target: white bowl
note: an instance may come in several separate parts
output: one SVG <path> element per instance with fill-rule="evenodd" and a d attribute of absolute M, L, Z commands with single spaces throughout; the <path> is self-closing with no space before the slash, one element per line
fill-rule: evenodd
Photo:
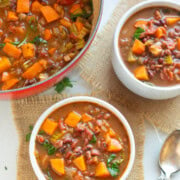
<path fill-rule="evenodd" d="M 176 1 L 159 0 L 153 1 L 155 0 L 150 0 L 148 1 L 139 3 L 127 11 L 120 20 L 118 24 L 115 32 L 114 39 L 112 57 L 112 61 L 113 67 L 117 76 L 124 85 L 133 92 L 138 95 L 149 99 L 166 99 L 174 97 L 180 95 L 180 84 L 178 85 L 164 87 L 156 86 L 150 86 L 136 79 L 133 74 L 129 71 L 124 62 L 121 56 L 119 48 L 119 36 L 123 26 L 130 17 L 137 12 L 144 9 L 144 8 L 153 7 L 164 7 L 162 6 L 173 8 L 179 10 L 180 10 L 180 2 Z"/>
<path fill-rule="evenodd" d="M 76 102 L 89 102 L 97 104 L 102 107 L 109 110 L 111 112 L 118 117 L 119 121 L 123 124 L 124 127 L 127 132 L 129 138 L 130 146 L 130 156 L 129 160 L 128 165 L 125 171 L 121 177 L 121 180 L 125 180 L 128 176 L 132 168 L 134 162 L 135 154 L 135 143 L 133 134 L 131 129 L 127 121 L 123 115 L 114 107 L 108 103 L 102 100 L 96 98 L 85 96 L 77 96 L 79 97 L 74 97 L 63 100 L 55 104 L 46 110 L 40 117 L 35 125 L 31 136 L 29 150 L 30 160 L 34 171 L 38 179 L 43 180 L 45 180 L 45 178 L 37 162 L 34 154 L 35 150 L 35 146 L 36 136 L 37 135 L 40 128 L 45 119 L 53 112 L 57 109 L 67 104 L 68 104 Z"/>

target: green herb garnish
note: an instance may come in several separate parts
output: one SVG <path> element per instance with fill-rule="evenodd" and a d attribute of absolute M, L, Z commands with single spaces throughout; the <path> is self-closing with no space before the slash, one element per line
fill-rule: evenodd
<path fill-rule="evenodd" d="M 45 133 L 45 131 L 41 130 L 37 133 L 40 135 L 46 134 Z"/>
<path fill-rule="evenodd" d="M 35 17 L 31 17 L 28 23 L 29 23 L 31 30 L 35 31 L 35 33 L 38 29 L 38 23 Z"/>
<path fill-rule="evenodd" d="M 0 43 L 0 48 L 3 48 L 5 45 L 5 43 Z"/>
<path fill-rule="evenodd" d="M 44 148 L 48 151 L 48 155 L 53 155 L 55 153 L 56 149 L 52 144 L 50 144 L 48 140 L 45 140 L 43 144 Z"/>
<path fill-rule="evenodd" d="M 87 13 L 84 9 L 82 13 L 72 14 L 71 13 L 70 17 L 72 21 L 76 21 L 77 17 L 81 17 L 87 19 L 92 15 L 93 11 L 90 12 L 92 13 Z"/>
<path fill-rule="evenodd" d="M 67 87 L 71 87 L 72 88 L 73 87 L 72 82 L 73 81 L 69 81 L 71 80 L 67 77 L 65 77 L 62 81 L 57 84 L 56 83 L 55 91 L 59 93 L 60 93 Z"/>
<path fill-rule="evenodd" d="M 145 32 L 145 30 L 139 27 L 138 27 L 135 32 L 133 38 L 134 39 L 139 39 L 141 34 L 141 33 Z"/>
<path fill-rule="evenodd" d="M 96 136 L 94 135 L 93 134 L 91 141 L 89 142 L 95 144 L 97 140 Z"/>
<path fill-rule="evenodd" d="M 119 168 L 120 165 L 123 160 L 122 161 L 120 160 L 115 160 L 115 161 L 113 160 L 117 157 L 116 156 L 115 154 L 111 154 L 108 159 L 107 162 L 107 166 L 108 170 L 110 173 L 112 177 L 117 177 L 120 171 Z"/>
<path fill-rule="evenodd" d="M 53 180 L 53 179 L 49 171 L 47 169 L 47 172 L 48 180 Z"/>
<path fill-rule="evenodd" d="M 39 45 L 42 44 L 47 44 L 47 41 L 40 37 L 40 35 L 36 36 L 32 41 L 29 42 L 31 43 Z"/>

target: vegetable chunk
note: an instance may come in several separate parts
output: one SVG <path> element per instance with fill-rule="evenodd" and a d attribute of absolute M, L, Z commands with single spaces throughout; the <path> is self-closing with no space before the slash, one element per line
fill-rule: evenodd
<path fill-rule="evenodd" d="M 81 119 L 81 115 L 74 111 L 70 113 L 69 114 L 65 120 L 65 123 L 70 126 L 72 127 L 76 127 L 77 125 Z"/>
<path fill-rule="evenodd" d="M 42 8 L 40 9 L 43 15 L 48 23 L 52 22 L 60 18 L 60 17 L 54 9 L 50 6 L 42 6 L 44 7 L 40 7 Z"/>
<path fill-rule="evenodd" d="M 88 115 L 90 114 L 85 113 L 82 115 L 82 119 L 84 122 L 88 122 L 92 120 L 92 116 Z"/>
<path fill-rule="evenodd" d="M 136 39 L 134 42 L 132 49 L 133 53 L 137 55 L 140 55 L 144 53 L 145 51 L 145 47 L 144 42 L 143 44 L 140 40 Z"/>
<path fill-rule="evenodd" d="M 60 159 L 50 159 L 50 163 L 52 168 L 54 172 L 61 176 L 62 175 L 66 174 L 65 173 L 64 163 L 64 159 L 62 158 Z"/>
<path fill-rule="evenodd" d="M 4 72 L 4 71 L 9 69 L 11 67 L 11 63 L 7 57 L 3 56 L 4 57 L 0 57 L 0 73 Z"/>
<path fill-rule="evenodd" d="M 17 3 L 17 12 L 20 13 L 28 13 L 30 9 L 30 1 L 28 0 L 18 0 Z"/>
<path fill-rule="evenodd" d="M 100 162 L 97 166 L 95 172 L 95 176 L 98 177 L 105 177 L 103 178 L 108 177 L 110 176 L 110 174 L 107 168 L 105 163 L 104 162 Z"/>
<path fill-rule="evenodd" d="M 134 72 L 135 77 L 140 80 L 149 80 L 148 73 L 145 66 L 139 66 L 141 67 L 137 67 Z"/>
<path fill-rule="evenodd" d="M 108 142 L 108 146 L 107 151 L 110 152 L 118 152 L 122 150 L 122 146 L 118 140 L 112 138 L 112 140 L 111 138 Z"/>
<path fill-rule="evenodd" d="M 44 64 L 43 66 L 43 62 L 45 65 L 46 61 L 47 60 L 42 60 L 44 59 L 41 60 L 38 62 L 34 64 L 23 73 L 22 77 L 26 79 L 33 79 L 35 77 L 45 69 Z"/>
<path fill-rule="evenodd" d="M 180 38 L 178 38 L 177 41 L 177 48 L 180 52 Z"/>
<path fill-rule="evenodd" d="M 24 58 L 28 58 L 26 59 L 31 58 L 35 56 L 35 48 L 34 44 L 30 43 L 26 43 L 28 44 L 24 44 L 22 47 L 22 50 Z"/>
<path fill-rule="evenodd" d="M 79 170 L 84 171 L 86 170 L 86 166 L 84 156 L 82 155 L 77 158 L 73 160 L 73 162 Z"/>
<path fill-rule="evenodd" d="M 6 43 L 3 49 L 3 50 L 8 56 L 13 57 L 16 59 L 18 59 L 20 56 L 22 52 L 22 51 L 15 46 L 15 45 L 8 43 Z"/>
<path fill-rule="evenodd" d="M 156 30 L 155 35 L 157 38 L 161 38 L 165 36 L 166 34 L 166 29 L 163 27 L 158 27 Z"/>
<path fill-rule="evenodd" d="M 58 126 L 58 123 L 53 121 L 50 119 L 46 119 L 43 125 L 42 126 L 42 130 L 44 130 L 46 134 L 50 135 L 54 134 L 55 131 Z"/>
<path fill-rule="evenodd" d="M 145 29 L 147 27 L 148 21 L 140 20 L 139 21 L 135 21 L 137 22 L 133 25 L 137 28 L 140 28 Z"/>
<path fill-rule="evenodd" d="M 42 6 L 39 2 L 40 1 L 34 1 L 32 4 L 32 5 L 31 9 L 33 13 L 40 13 L 41 11 L 40 10 Z"/>
<path fill-rule="evenodd" d="M 8 11 L 7 18 L 8 21 L 17 21 L 18 19 L 18 18 L 15 12 L 11 11 Z"/>
<path fill-rule="evenodd" d="M 180 17 L 167 17 L 166 19 L 167 25 L 169 25 L 170 26 L 176 24 L 179 20 L 180 22 Z"/>
<path fill-rule="evenodd" d="M 2 90 L 9 90 L 10 89 L 18 83 L 20 81 L 16 78 L 15 78 L 5 81 L 2 87 Z"/>

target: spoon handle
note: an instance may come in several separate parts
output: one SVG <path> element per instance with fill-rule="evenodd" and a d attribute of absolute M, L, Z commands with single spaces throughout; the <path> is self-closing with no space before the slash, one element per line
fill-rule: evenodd
<path fill-rule="evenodd" d="M 161 172 L 161 176 L 157 179 L 160 180 L 171 180 L 169 176 L 168 178 L 163 172 L 162 170 Z"/>

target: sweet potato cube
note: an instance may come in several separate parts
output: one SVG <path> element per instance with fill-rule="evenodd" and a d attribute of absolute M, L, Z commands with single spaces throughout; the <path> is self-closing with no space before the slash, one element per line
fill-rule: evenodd
<path fill-rule="evenodd" d="M 177 48 L 180 52 L 180 38 L 178 38 L 177 41 Z"/>
<path fill-rule="evenodd" d="M 19 82 L 19 79 L 15 78 L 5 81 L 2 87 L 2 90 L 8 90 L 12 88 L 14 86 Z"/>
<path fill-rule="evenodd" d="M 26 79 L 33 79 L 35 77 L 45 69 L 46 63 L 48 61 L 41 59 L 43 60 L 41 60 L 38 62 L 37 62 L 30 67 L 23 73 L 22 77 Z"/>
<path fill-rule="evenodd" d="M 58 48 L 50 48 L 48 51 L 49 55 L 53 56 L 55 52 L 57 49 Z"/>
<path fill-rule="evenodd" d="M 1 73 L 7 70 L 11 67 L 11 63 L 7 57 L 3 56 L 4 57 L 0 57 L 0 73 Z"/>
<path fill-rule="evenodd" d="M 84 113 L 82 116 L 83 123 L 84 122 L 88 122 L 92 120 L 92 116 L 88 115 L 90 114 Z"/>
<path fill-rule="evenodd" d="M 8 11 L 7 16 L 7 20 L 10 21 L 17 21 L 18 19 L 18 17 L 15 12 L 11 11 Z"/>
<path fill-rule="evenodd" d="M 105 178 L 110 176 L 110 174 L 107 168 L 105 163 L 104 162 L 100 162 L 97 166 L 95 170 L 95 176 L 98 177 L 104 177 Z"/>
<path fill-rule="evenodd" d="M 68 126 L 75 127 L 76 127 L 79 122 L 81 119 L 81 115 L 76 112 L 72 111 L 74 112 L 70 112 L 65 120 L 65 122 Z"/>
<path fill-rule="evenodd" d="M 40 13 L 41 11 L 40 10 L 42 6 L 39 2 L 40 1 L 34 1 L 32 4 L 31 11 L 34 13 Z"/>
<path fill-rule="evenodd" d="M 148 21 L 140 20 L 138 21 L 136 21 L 136 23 L 134 25 L 137 29 L 138 27 L 144 29 L 147 27 Z"/>
<path fill-rule="evenodd" d="M 145 51 L 145 47 L 144 42 L 143 44 L 140 40 L 136 39 L 134 42 L 132 49 L 133 53 L 137 55 L 140 55 L 144 53 Z"/>
<path fill-rule="evenodd" d="M 50 164 L 52 169 L 56 174 L 60 175 L 60 176 L 65 174 L 64 161 L 64 159 L 62 158 L 60 159 L 50 159 Z"/>
<path fill-rule="evenodd" d="M 28 13 L 30 8 L 30 1 L 28 0 L 18 0 L 17 3 L 17 12 L 20 13 Z"/>
<path fill-rule="evenodd" d="M 118 140 L 112 138 L 108 143 L 108 146 L 107 151 L 110 152 L 118 152 L 122 150 L 122 146 Z"/>
<path fill-rule="evenodd" d="M 48 23 L 52 22 L 60 18 L 60 17 L 56 11 L 50 6 L 42 6 L 44 7 L 40 7 L 42 8 L 40 9 L 44 17 Z"/>
<path fill-rule="evenodd" d="M 52 33 L 50 29 L 45 29 L 44 34 L 44 39 L 48 41 L 49 40 L 52 38 Z"/>
<path fill-rule="evenodd" d="M 135 77 L 140 80 L 144 80 L 148 81 L 149 80 L 148 73 L 145 66 L 140 66 L 136 68 L 134 72 Z"/>
<path fill-rule="evenodd" d="M 22 52 L 22 51 L 15 46 L 15 45 L 8 43 L 6 43 L 3 49 L 3 50 L 8 56 L 13 57 L 16 59 L 18 59 L 20 56 Z"/>
<path fill-rule="evenodd" d="M 168 24 L 170 26 L 176 24 L 179 20 L 180 22 L 180 17 L 166 17 L 167 26 Z"/>
<path fill-rule="evenodd" d="M 156 30 L 155 35 L 157 38 L 161 38 L 166 35 L 166 29 L 163 27 L 158 27 Z"/>
<path fill-rule="evenodd" d="M 58 126 L 58 123 L 50 119 L 46 119 L 41 128 L 41 129 L 45 131 L 46 134 L 51 135 L 54 133 Z"/>
<path fill-rule="evenodd" d="M 26 43 L 28 44 L 24 44 L 22 47 L 22 50 L 24 58 L 29 59 L 29 58 L 33 58 L 35 55 L 35 45 L 31 43 Z"/>
<path fill-rule="evenodd" d="M 111 137 L 115 137 L 116 135 L 116 134 L 112 128 L 110 128 L 108 132 L 108 135 Z"/>
<path fill-rule="evenodd" d="M 82 171 L 85 171 L 86 170 L 86 166 L 84 156 L 82 155 L 73 160 L 73 162 L 78 169 Z"/>

